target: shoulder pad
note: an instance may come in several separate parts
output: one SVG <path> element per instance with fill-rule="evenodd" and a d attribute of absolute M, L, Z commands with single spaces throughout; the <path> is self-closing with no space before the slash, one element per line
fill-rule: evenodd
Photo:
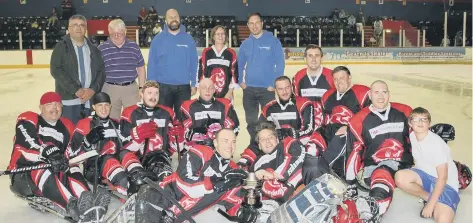
<path fill-rule="evenodd" d="M 72 136 L 74 129 L 74 124 L 68 119 L 64 117 L 61 117 L 60 120 L 64 125 L 67 129 L 71 137 L 72 137 Z"/>
<path fill-rule="evenodd" d="M 391 107 L 404 113 L 407 119 L 407 116 L 408 118 L 410 114 L 412 110 L 412 108 L 411 107 L 405 104 L 393 102 L 391 102 Z"/>
<path fill-rule="evenodd" d="M 171 117 L 174 117 L 174 113 L 173 109 L 172 109 L 169 107 L 162 105 L 158 105 L 158 107 L 166 111 L 170 114 Z"/>
<path fill-rule="evenodd" d="M 82 119 L 76 124 L 75 131 L 79 132 L 83 135 L 85 135 L 89 133 L 90 132 L 91 120 L 93 120 L 89 117 Z"/>
<path fill-rule="evenodd" d="M 131 120 L 130 119 L 132 114 L 138 107 L 139 106 L 135 104 L 125 108 L 122 113 L 121 115 L 121 119 L 125 119 L 126 121 L 131 122 Z"/>
<path fill-rule="evenodd" d="M 336 92 L 336 88 L 331 88 L 327 90 L 323 95 L 321 99 L 322 105 L 324 106 L 326 101 L 327 101 L 330 96 Z"/>
<path fill-rule="evenodd" d="M 31 123 L 35 126 L 37 126 L 38 122 L 38 118 L 39 114 L 31 111 L 26 111 L 28 112 L 21 113 L 17 118 L 17 123 L 21 121 L 26 121 Z"/>
<path fill-rule="evenodd" d="M 278 102 L 275 100 L 271 100 L 273 101 L 268 102 L 263 108 L 261 113 L 266 117 L 267 113 L 267 111 L 269 108 L 270 107 L 276 103 Z"/>
<path fill-rule="evenodd" d="M 206 162 L 214 155 L 214 152 L 212 148 L 207 146 L 196 144 L 191 146 L 190 146 L 188 150 L 196 155 L 202 159 Z"/>
<path fill-rule="evenodd" d="M 351 87 L 353 88 L 351 88 L 355 95 L 358 101 L 360 106 L 364 106 L 362 105 L 364 104 L 366 99 L 368 98 L 368 94 L 370 90 L 370 88 L 364 85 L 360 85 L 356 84 Z"/>

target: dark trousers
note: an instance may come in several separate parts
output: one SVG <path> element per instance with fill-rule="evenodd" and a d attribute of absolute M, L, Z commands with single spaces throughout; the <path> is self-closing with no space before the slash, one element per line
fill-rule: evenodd
<path fill-rule="evenodd" d="M 243 90 L 243 105 L 245 113 L 245 116 L 247 124 L 247 128 L 248 132 L 251 137 L 251 141 L 253 141 L 256 133 L 256 127 L 258 120 L 260 112 L 259 113 L 259 108 L 263 108 L 266 104 L 275 99 L 275 92 L 266 90 L 268 88 L 254 87 L 248 87 Z"/>
<path fill-rule="evenodd" d="M 175 113 L 178 120 L 181 121 L 181 115 L 180 108 L 182 103 L 186 100 L 190 100 L 191 96 L 191 88 L 189 84 L 181 85 L 171 85 L 167 84 L 159 83 L 160 87 L 159 92 L 160 93 L 159 100 L 159 104 L 169 107 L 174 110 Z"/>
<path fill-rule="evenodd" d="M 68 119 L 75 125 L 76 125 L 78 121 L 90 115 L 91 113 L 91 109 L 85 108 L 86 107 L 82 104 L 83 105 L 76 105 L 68 106 L 64 105 L 62 109 L 62 117 L 64 117 Z"/>

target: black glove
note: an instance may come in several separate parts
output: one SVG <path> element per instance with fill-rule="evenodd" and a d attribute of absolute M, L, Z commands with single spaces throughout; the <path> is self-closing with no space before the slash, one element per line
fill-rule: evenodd
<path fill-rule="evenodd" d="M 234 179 L 239 180 L 243 180 L 247 179 L 248 175 L 248 173 L 246 170 L 242 169 L 231 169 L 222 173 L 222 178 L 223 176 L 224 180 Z"/>
<path fill-rule="evenodd" d="M 91 148 L 92 145 L 104 139 L 105 137 L 104 127 L 100 125 L 95 127 L 94 127 L 86 136 L 84 139 L 84 144 L 86 148 Z"/>
<path fill-rule="evenodd" d="M 188 141 L 194 141 L 192 140 L 194 135 L 195 134 L 199 133 L 203 135 L 207 135 L 207 128 L 203 127 L 197 127 L 195 128 L 190 128 L 189 131 L 187 131 L 185 135 L 185 139 Z"/>
<path fill-rule="evenodd" d="M 52 164 L 51 168 L 53 172 L 64 172 L 68 170 L 69 168 L 68 164 L 68 160 L 65 157 L 63 152 L 57 147 L 53 145 L 47 145 L 43 150 L 41 154 L 41 155 L 44 159 L 43 160 L 48 163 Z"/>
<path fill-rule="evenodd" d="M 258 211 L 254 208 L 246 206 L 241 206 L 236 215 L 237 219 L 238 217 L 238 222 L 251 223 L 256 222 L 258 215 Z"/>
<path fill-rule="evenodd" d="M 214 192 L 221 193 L 221 192 L 225 192 L 232 189 L 242 185 L 243 181 L 239 179 L 231 178 L 230 179 L 217 181 L 218 182 L 213 183 L 214 186 L 213 187 Z"/>
<path fill-rule="evenodd" d="M 295 139 L 298 139 L 299 136 L 297 131 L 293 128 L 280 128 L 282 129 L 277 129 L 278 139 L 281 140 L 282 140 L 287 137 L 291 137 Z"/>
<path fill-rule="evenodd" d="M 344 198 L 347 199 L 356 199 L 354 198 L 358 197 L 358 192 L 356 184 L 352 185 L 348 185 L 347 187 L 347 190 L 344 195 Z"/>

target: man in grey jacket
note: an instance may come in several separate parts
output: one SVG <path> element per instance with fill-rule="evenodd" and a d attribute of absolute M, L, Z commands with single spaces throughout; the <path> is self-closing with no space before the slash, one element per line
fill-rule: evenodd
<path fill-rule="evenodd" d="M 50 71 L 55 80 L 55 91 L 62 97 L 63 111 L 62 116 L 68 118 L 75 124 L 85 116 L 90 115 L 90 103 L 89 101 L 94 94 L 100 92 L 105 81 L 104 62 L 100 50 L 89 41 L 85 36 L 87 28 L 87 22 L 85 17 L 81 15 L 74 15 L 69 20 L 68 35 L 64 36 L 56 45 L 52 53 L 50 65 Z"/>

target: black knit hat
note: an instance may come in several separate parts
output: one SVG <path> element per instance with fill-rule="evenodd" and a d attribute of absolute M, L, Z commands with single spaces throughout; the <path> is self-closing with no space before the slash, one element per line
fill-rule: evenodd
<path fill-rule="evenodd" d="M 103 103 L 111 103 L 111 101 L 110 97 L 107 93 L 103 92 L 98 92 L 100 93 L 95 94 L 92 99 L 92 103 L 94 104 Z"/>

